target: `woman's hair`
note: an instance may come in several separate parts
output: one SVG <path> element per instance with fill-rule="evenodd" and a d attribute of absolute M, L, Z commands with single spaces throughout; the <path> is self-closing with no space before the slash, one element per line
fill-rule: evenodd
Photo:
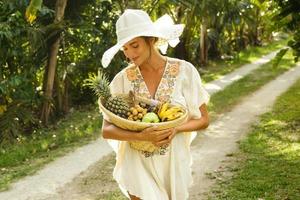
<path fill-rule="evenodd" d="M 151 44 L 151 40 L 155 39 L 154 40 L 154 47 L 157 47 L 155 45 L 159 39 L 160 38 L 149 36 L 142 36 L 142 39 L 143 37 L 148 44 L 149 46 Z"/>
<path fill-rule="evenodd" d="M 153 47 L 153 48 L 158 49 L 157 45 L 156 45 L 159 39 L 158 37 L 148 36 L 142 36 L 142 37 L 146 42 L 150 48 L 150 56 L 148 57 L 151 57 L 152 51 L 151 43 L 154 39 L 154 43 L 152 43 Z"/>

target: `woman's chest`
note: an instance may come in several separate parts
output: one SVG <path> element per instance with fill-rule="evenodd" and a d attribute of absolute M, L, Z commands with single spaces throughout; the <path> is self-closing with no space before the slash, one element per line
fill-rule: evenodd
<path fill-rule="evenodd" d="M 161 101 L 170 101 L 178 82 L 178 77 L 180 69 L 178 63 L 168 63 L 165 69 L 159 73 L 149 73 L 140 71 L 137 67 L 133 67 L 126 70 L 128 80 L 130 81 L 130 89 L 140 96 L 147 98 L 155 99 Z"/>
<path fill-rule="evenodd" d="M 154 98 L 155 94 L 156 93 L 158 89 L 163 76 L 163 71 L 158 71 L 160 72 L 141 72 L 141 74 L 143 78 L 144 83 L 146 86 L 146 87 L 152 98 Z"/>

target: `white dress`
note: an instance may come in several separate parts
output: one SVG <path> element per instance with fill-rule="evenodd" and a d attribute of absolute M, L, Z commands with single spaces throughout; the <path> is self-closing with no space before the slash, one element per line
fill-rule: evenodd
<path fill-rule="evenodd" d="M 183 200 L 188 199 L 188 189 L 192 182 L 191 168 L 192 160 L 190 149 L 190 144 L 195 136 L 196 132 L 177 133 L 169 146 L 161 149 L 153 154 L 148 154 L 132 149 L 127 141 L 107 140 L 116 153 L 116 165 L 113 172 L 113 178 L 117 181 L 122 192 L 128 197 L 127 190 L 131 194 L 136 196 L 144 200 Z M 198 108 L 204 103 L 208 104 L 209 96 L 202 85 L 200 75 L 194 66 L 190 63 L 183 60 L 168 57 L 163 76 L 154 98 L 161 101 L 169 100 L 173 103 L 178 103 L 184 106 L 188 109 L 190 118 L 200 118 L 201 114 Z M 150 94 L 145 83 L 138 67 L 131 65 L 124 69 L 116 75 L 110 85 L 112 93 L 127 93 L 132 90 L 147 98 L 151 98 Z"/>

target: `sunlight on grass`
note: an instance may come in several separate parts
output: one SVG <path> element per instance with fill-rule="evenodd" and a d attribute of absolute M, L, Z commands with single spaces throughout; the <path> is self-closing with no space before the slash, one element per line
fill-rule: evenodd
<path fill-rule="evenodd" d="M 110 192 L 107 194 L 96 199 L 99 200 L 126 200 L 129 198 L 127 198 L 122 194 L 124 193 L 122 193 L 118 190 L 116 191 Z"/>
<path fill-rule="evenodd" d="M 272 119 L 266 123 L 263 124 L 263 126 L 268 127 L 269 126 L 284 127 L 288 124 L 287 123 L 281 120 Z"/>

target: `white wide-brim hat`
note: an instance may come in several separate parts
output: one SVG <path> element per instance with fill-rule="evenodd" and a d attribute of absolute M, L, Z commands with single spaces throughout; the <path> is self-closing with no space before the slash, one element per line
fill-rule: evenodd
<path fill-rule="evenodd" d="M 149 15 L 145 11 L 133 9 L 127 9 L 119 18 L 116 23 L 117 44 L 105 51 L 103 55 L 101 60 L 103 67 L 107 67 L 115 55 L 126 43 L 135 38 L 141 36 L 150 36 L 159 38 L 158 47 L 163 54 L 165 54 L 168 47 L 168 43 L 171 47 L 175 47 L 179 42 L 179 37 L 182 33 L 184 28 L 184 24 L 175 24 L 170 16 L 166 14 L 161 17 L 154 22 L 153 23 Z"/>

